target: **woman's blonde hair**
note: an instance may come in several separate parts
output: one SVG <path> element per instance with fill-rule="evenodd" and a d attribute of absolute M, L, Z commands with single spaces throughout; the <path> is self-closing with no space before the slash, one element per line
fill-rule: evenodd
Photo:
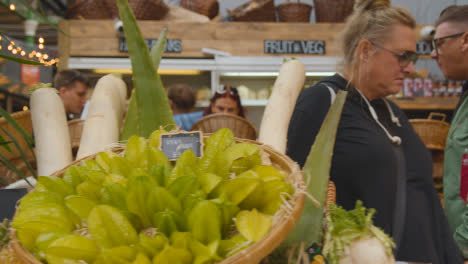
<path fill-rule="evenodd" d="M 361 40 L 366 39 L 371 41 L 384 40 L 394 25 L 400 24 L 414 29 L 416 24 L 414 19 L 407 9 L 400 7 L 392 7 L 390 0 L 355 0 L 353 13 L 347 18 L 345 26 L 340 38 L 340 49 L 342 50 L 344 58 L 343 65 L 344 68 L 353 67 L 356 61 L 356 50 Z"/>

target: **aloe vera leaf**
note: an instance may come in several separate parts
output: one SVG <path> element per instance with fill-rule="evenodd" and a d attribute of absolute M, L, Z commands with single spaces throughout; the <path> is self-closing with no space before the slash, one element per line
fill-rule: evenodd
<path fill-rule="evenodd" d="M 10 138 L 19 152 L 20 155 L 22 159 L 25 163 L 28 168 L 31 172 L 34 177 L 37 178 L 37 174 L 28 160 L 28 159 L 25 154 L 18 142 L 5 128 L 1 127 L 2 131 Z"/>
<path fill-rule="evenodd" d="M 166 39 L 167 28 L 164 28 L 161 32 L 159 37 L 157 41 L 154 45 L 151 50 L 151 56 L 156 69 L 158 69 L 164 50 Z"/>
<path fill-rule="evenodd" d="M 155 130 L 163 126 L 171 125 L 175 126 L 175 122 L 169 104 L 166 94 L 163 88 L 156 68 L 152 60 L 148 49 L 134 15 L 129 5 L 127 0 L 117 0 L 120 17 L 123 23 L 125 36 L 127 40 L 129 53 L 131 61 L 133 73 L 133 80 L 136 91 L 136 108 L 138 113 L 137 118 L 140 129 L 127 127 L 127 131 L 134 131 L 134 133 L 129 133 L 147 138 Z M 158 44 L 162 45 L 166 42 L 162 40 Z M 130 109 L 127 111 L 135 111 L 135 109 Z"/>
<path fill-rule="evenodd" d="M 322 244 L 323 228 L 323 223 L 324 209 L 329 178 L 332 158 L 334 147 L 336 134 L 342 111 L 346 98 L 347 92 L 343 91 L 339 91 L 334 102 L 330 108 L 312 147 L 305 164 L 303 168 L 303 175 L 306 182 L 310 176 L 306 191 L 310 194 L 321 204 L 317 208 L 310 199 L 306 198 L 304 209 L 301 217 L 294 230 L 289 235 L 286 241 L 287 244 L 293 244 L 303 242 L 307 245 L 311 245 L 313 243 Z"/>
<path fill-rule="evenodd" d="M 128 140 L 134 133 L 135 135 L 135 131 L 139 131 L 138 114 L 137 110 L 136 99 L 135 90 L 133 90 L 131 95 L 127 113 L 125 119 L 123 128 L 120 140 Z"/>
<path fill-rule="evenodd" d="M 0 145 L 9 152 L 11 152 L 11 149 L 9 145 L 8 144 L 13 142 L 11 141 L 6 141 L 2 135 L 0 135 Z"/>

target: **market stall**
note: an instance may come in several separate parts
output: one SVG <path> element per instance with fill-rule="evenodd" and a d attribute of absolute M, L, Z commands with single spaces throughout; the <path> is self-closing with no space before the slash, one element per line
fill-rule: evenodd
<path fill-rule="evenodd" d="M 336 194 L 329 176 L 335 136 L 347 92 L 338 91 L 302 171 L 285 153 L 287 128 L 298 93 L 319 78 L 336 72 L 339 54 L 334 44 L 335 37 L 343 29 L 342 24 L 199 22 L 136 21 L 126 0 L 118 0 L 123 25 L 112 20 L 65 20 L 59 26 L 67 35 L 59 36 L 60 68 L 93 70 L 98 80 L 91 99 L 87 120 L 78 123 L 78 136 L 72 135 L 56 90 L 41 86 L 31 94 L 31 108 L 37 166 L 40 176 L 34 189 L 23 198 L 17 208 L 9 234 L 10 246 L 0 256 L 0 260 L 13 259 L 26 264 L 85 263 L 257 263 L 273 252 L 290 261 L 315 261 L 324 254 L 335 263 L 351 254 L 342 244 L 372 243 L 372 254 L 361 254 L 362 260 L 369 256 L 393 263 L 393 241 L 372 223 L 372 212 L 357 203 L 355 211 L 347 212 L 332 204 Z M 213 93 L 222 82 L 256 83 L 253 93 L 247 88 L 247 107 L 251 107 L 252 118 L 259 129 L 258 141 L 236 138 L 231 130 L 224 128 L 206 136 L 198 131 L 189 132 L 177 130 L 164 89 L 165 84 L 157 70 L 177 70 L 177 75 L 183 76 L 189 70 L 208 72 L 199 88 L 206 85 Z M 405 110 L 452 110 L 457 97 L 419 97 L 391 98 Z M 129 95 L 123 78 L 112 74 L 104 75 L 103 69 L 121 72 L 129 69 L 134 83 Z M 338 232 L 346 227 L 352 229 L 352 236 Z M 75 154 L 72 149 L 72 141 L 79 145 Z M 292 87 L 286 87 L 283 80 L 288 80 Z M 268 91 L 260 98 L 261 88 Z M 282 60 L 286 57 L 297 57 L 287 61 Z M 419 35 L 421 24 L 414 33 Z"/>

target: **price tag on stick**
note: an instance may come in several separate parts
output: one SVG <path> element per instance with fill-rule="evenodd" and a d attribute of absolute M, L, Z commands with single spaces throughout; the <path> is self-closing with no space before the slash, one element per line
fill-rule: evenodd
<path fill-rule="evenodd" d="M 193 131 L 191 132 L 184 132 L 168 133 L 164 133 L 160 135 L 160 148 L 168 158 L 170 160 L 177 160 L 180 155 L 187 149 L 191 149 L 197 157 L 202 157 L 203 153 L 202 132 L 200 131 Z"/>

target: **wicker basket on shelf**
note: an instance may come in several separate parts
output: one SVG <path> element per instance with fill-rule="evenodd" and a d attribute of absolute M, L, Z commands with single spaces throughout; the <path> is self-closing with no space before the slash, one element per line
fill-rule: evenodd
<path fill-rule="evenodd" d="M 67 17 L 73 19 L 111 19 L 112 17 L 111 13 L 106 4 L 104 0 L 80 0 L 82 1 L 77 1 L 69 6 L 68 11 Z"/>
<path fill-rule="evenodd" d="M 278 5 L 277 8 L 279 20 L 281 22 L 310 22 L 310 17 L 312 9 L 312 6 L 308 4 L 302 3 L 298 0 L 297 2 L 292 2 L 288 1 L 289 2 Z"/>
<path fill-rule="evenodd" d="M 431 112 L 427 119 L 410 119 L 409 121 L 412 125 L 415 131 L 420 137 L 428 149 L 433 150 L 444 150 L 447 136 L 450 128 L 450 124 L 445 121 L 446 115 L 442 113 Z M 435 119 L 438 116 L 440 120 Z"/>
<path fill-rule="evenodd" d="M 337 23 L 344 22 L 347 17 L 352 13 L 354 4 L 354 0 L 314 0 L 315 15 L 317 23 L 323 22 L 328 23 L 326 22 Z"/>
<path fill-rule="evenodd" d="M 191 129 L 192 131 L 196 130 L 200 130 L 205 133 L 213 133 L 222 128 L 226 127 L 231 129 L 235 137 L 240 138 L 255 140 L 257 137 L 257 133 L 254 125 L 244 118 L 235 115 L 219 113 L 220 114 L 213 114 L 205 116 L 194 124 Z"/>
<path fill-rule="evenodd" d="M 253 244 L 246 249 L 241 251 L 234 255 L 224 260 L 219 264 L 225 264 L 258 263 L 267 255 L 274 250 L 293 229 L 302 214 L 305 198 L 303 192 L 305 188 L 303 178 L 299 166 L 287 156 L 276 151 L 270 147 L 259 142 L 248 140 L 236 139 L 237 142 L 248 143 L 256 145 L 268 156 L 273 166 L 285 172 L 286 174 L 285 180 L 294 185 L 295 192 L 289 201 L 291 207 L 287 206 L 282 207 L 275 215 L 275 220 L 269 233 L 262 239 Z M 11 240 L 11 246 L 21 264 L 42 264 L 30 252 L 23 247 L 16 236 L 15 230 L 11 230 L 10 234 Z M 86 160 L 94 158 L 97 155 L 91 155 L 72 163 L 67 167 L 51 175 L 52 176 L 62 177 L 67 168 L 73 165 L 77 165 Z M 114 149 L 115 153 L 122 153 L 124 148 Z"/>
<path fill-rule="evenodd" d="M 251 0 L 232 10 L 227 9 L 227 11 L 232 20 L 237 21 L 247 21 L 268 22 L 276 22 L 276 16 L 274 4 L 274 0 Z"/>
<path fill-rule="evenodd" d="M 219 4 L 217 0 L 180 0 L 179 5 L 182 7 L 200 14 L 208 17 L 211 19 L 217 16 L 219 12 Z"/>
<path fill-rule="evenodd" d="M 165 4 L 163 0 L 128 0 L 129 4 L 137 20 L 159 20 L 163 18 L 167 14 L 169 10 L 168 6 Z M 119 13 L 117 5 L 115 0 L 103 0 L 108 8 L 112 17 L 115 18 L 119 18 Z"/>

